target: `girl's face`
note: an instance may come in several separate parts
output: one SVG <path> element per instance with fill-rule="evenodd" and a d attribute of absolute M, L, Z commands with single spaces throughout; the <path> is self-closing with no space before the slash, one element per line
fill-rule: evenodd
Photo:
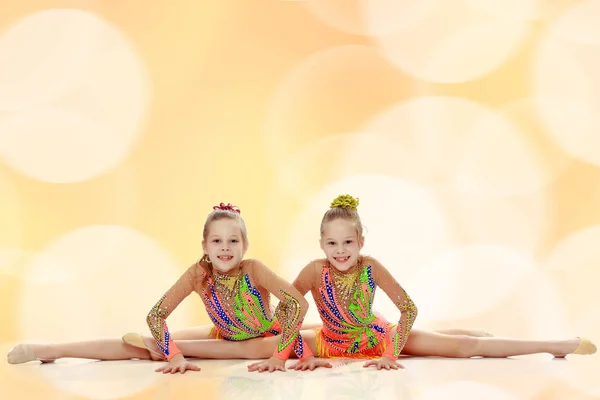
<path fill-rule="evenodd" d="M 326 223 L 323 227 L 323 233 L 321 237 L 320 244 L 330 264 L 340 271 L 346 271 L 356 264 L 362 248 L 364 244 L 364 237 L 358 237 L 358 233 L 356 227 L 353 222 L 342 219 L 337 219 Z"/>
<path fill-rule="evenodd" d="M 243 239 L 241 227 L 238 221 L 231 219 L 220 219 L 211 223 L 209 227 L 207 238 L 203 243 L 203 249 L 205 253 L 209 258 L 214 268 L 221 272 L 227 272 L 233 270 L 240 264 L 247 249 L 247 245 Z"/>

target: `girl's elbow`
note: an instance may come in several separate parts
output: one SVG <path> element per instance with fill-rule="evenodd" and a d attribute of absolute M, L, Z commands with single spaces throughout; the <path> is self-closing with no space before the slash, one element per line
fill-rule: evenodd
<path fill-rule="evenodd" d="M 414 303 L 413 303 L 411 312 L 413 321 L 415 318 L 416 320 L 416 318 L 418 314 L 418 309 Z"/>
<path fill-rule="evenodd" d="M 302 311 L 303 310 L 308 310 L 309 306 L 309 304 L 307 300 L 303 297 L 302 296 L 299 300 L 299 305 Z"/>
<path fill-rule="evenodd" d="M 146 323 L 149 325 L 147 326 L 152 326 L 156 320 L 156 318 L 155 314 L 151 311 L 147 314 L 146 319 Z"/>

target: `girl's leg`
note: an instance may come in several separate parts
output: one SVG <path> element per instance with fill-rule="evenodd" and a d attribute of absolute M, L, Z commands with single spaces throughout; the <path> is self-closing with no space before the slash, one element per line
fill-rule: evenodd
<path fill-rule="evenodd" d="M 101 360 L 125 360 L 133 358 L 148 359 L 150 358 L 148 351 L 130 346 L 126 344 L 120 339 L 101 339 L 88 341 L 54 344 L 19 344 L 9 351 L 7 358 L 8 362 L 12 364 L 18 364 L 39 359 L 47 362 L 66 357 L 94 359 Z"/>
<path fill-rule="evenodd" d="M 546 341 L 506 339 L 493 337 L 474 337 L 463 335 L 450 335 L 413 329 L 410 334 L 402 353 L 415 356 L 433 356 L 459 358 L 467 358 L 480 356 L 487 357 L 497 357 L 501 358 L 513 356 L 543 353 L 548 353 L 561 357 L 571 353 L 576 350 L 580 343 L 580 339 Z M 395 334 L 395 327 L 391 333 Z"/>
<path fill-rule="evenodd" d="M 9 351 L 7 358 L 8 362 L 12 364 L 18 364 L 30 361 L 39 360 L 43 362 L 50 362 L 65 357 L 95 359 L 100 360 L 125 360 L 134 358 L 160 360 L 164 359 L 154 355 L 143 349 L 124 343 L 122 339 L 103 339 L 77 342 L 54 344 L 19 344 Z M 189 340 L 192 339 L 209 339 L 212 325 L 205 325 L 190 328 L 175 332 L 171 335 L 175 339 Z M 146 337 L 144 341 L 148 344 L 153 343 L 152 348 L 161 353 L 151 337 Z"/>
<path fill-rule="evenodd" d="M 214 327 L 211 323 L 207 325 L 205 325 L 187 328 L 171 333 L 171 338 L 174 340 L 199 340 L 212 339 L 211 332 Z"/>
<path fill-rule="evenodd" d="M 56 344 L 21 344 L 14 347 L 8 354 L 7 358 L 9 363 L 16 364 L 37 360 L 51 361 L 57 359 L 66 357 L 95 359 L 100 360 L 125 360 L 134 358 L 160 360 L 164 359 L 153 355 L 147 350 L 126 344 L 120 339 L 104 339 L 98 340 Z M 230 341 L 219 339 L 191 340 L 174 340 L 176 345 L 186 357 L 191 357 L 213 359 L 265 359 L 270 357 L 274 352 L 280 336 L 258 338 L 242 341 Z M 316 355 L 316 335 L 313 330 L 301 331 L 311 351 Z M 151 336 L 142 336 L 147 347 L 160 354 L 161 353 L 154 340 Z"/>
<path fill-rule="evenodd" d="M 219 339 L 199 340 L 176 340 L 175 344 L 182 352 L 187 357 L 215 359 L 267 359 L 272 356 L 277 346 L 280 336 L 273 336 L 271 337 L 257 338 L 241 341 L 231 341 Z M 313 330 L 302 330 L 301 334 L 312 353 L 317 355 L 316 340 L 316 332 Z M 293 352 L 290 357 L 295 357 Z"/>
<path fill-rule="evenodd" d="M 272 356 L 277 346 L 280 336 L 274 336 L 270 337 L 257 338 L 241 341 L 232 341 L 220 339 L 190 340 L 174 340 L 175 345 L 179 348 L 185 357 L 190 357 L 206 359 L 267 359 Z M 303 330 L 301 333 L 308 346 L 313 354 L 317 355 L 316 342 L 316 333 L 312 330 Z M 153 351 L 160 352 L 153 338 L 149 336 L 143 336 L 144 344 Z M 290 357 L 295 357 L 294 352 Z M 146 352 L 148 354 L 147 350 L 141 350 Z"/>
<path fill-rule="evenodd" d="M 189 357 L 205 359 L 268 359 L 276 349 L 279 336 L 271 337 L 257 338 L 241 341 L 232 341 L 221 339 L 195 340 L 183 340 L 175 341 L 175 343 L 182 352 L 184 356 Z"/>
<path fill-rule="evenodd" d="M 211 332 L 215 325 L 209 324 L 205 325 L 187 328 L 177 331 L 176 331 L 171 334 L 171 338 L 174 340 L 198 340 L 213 339 L 213 335 L 212 337 Z M 301 329 L 306 330 L 314 328 L 322 327 L 322 323 L 303 323 Z"/>
<path fill-rule="evenodd" d="M 494 336 L 494 335 L 488 332 L 480 330 L 462 329 L 444 329 L 440 330 L 436 330 L 433 332 L 450 335 L 460 335 L 478 337 L 490 337 Z"/>

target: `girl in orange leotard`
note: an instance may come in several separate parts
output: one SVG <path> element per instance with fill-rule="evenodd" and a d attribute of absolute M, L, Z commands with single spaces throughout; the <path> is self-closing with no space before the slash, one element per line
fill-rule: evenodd
<path fill-rule="evenodd" d="M 221 203 L 208 215 L 203 232 L 203 248 L 205 255 L 185 272 L 177 282 L 164 294 L 147 315 L 147 321 L 152 337 L 146 337 L 136 334 L 126 334 L 122 340 L 114 339 L 43 345 L 39 344 L 21 344 L 14 347 L 7 356 L 9 363 L 16 364 L 35 360 L 50 361 L 63 357 L 88 358 L 106 360 L 138 358 L 149 358 L 168 361 L 167 365 L 156 370 L 164 372 L 184 372 L 188 370 L 199 370 L 198 366 L 187 361 L 183 355 L 205 358 L 268 358 L 254 366 L 256 370 L 283 370 L 286 361 L 291 355 L 302 359 L 313 356 L 301 337 L 299 331 L 308 306 L 307 302 L 292 285 L 275 274 L 260 261 L 242 258 L 248 248 L 248 236 L 244 222 L 237 207 Z M 193 341 L 185 331 L 178 337 L 184 340 L 175 342 L 179 334 L 171 335 L 166 320 L 173 310 L 192 292 L 198 292 L 214 325 L 193 331 Z M 261 337 L 272 337 L 268 350 L 236 346 L 238 342 Z M 270 298 L 271 293 L 280 300 L 277 308 L 271 307 Z M 220 341 L 207 339 L 225 339 Z"/>
<path fill-rule="evenodd" d="M 401 354 L 424 356 L 463 357 L 483 356 L 488 357 L 501 357 L 548 352 L 560 358 L 568 354 L 593 354 L 597 349 L 589 340 L 578 338 L 554 341 L 531 341 L 497 338 L 485 333 L 457 330 L 434 332 L 411 329 L 418 313 L 417 307 L 406 292 L 384 266 L 373 257 L 365 256 L 360 253 L 364 243 L 361 220 L 357 210 L 358 200 L 348 195 L 341 195 L 333 201 L 330 208 L 323 217 L 320 230 L 321 236 L 320 244 L 327 258 L 310 262 L 300 273 L 293 284 L 302 295 L 311 292 L 318 309 L 323 325 L 315 330 L 315 335 L 303 334 L 308 344 L 319 357 L 369 358 L 365 365 L 388 369 L 395 369 L 403 367 L 396 361 Z M 377 286 L 395 303 L 401 315 L 397 324 L 393 324 L 372 310 L 373 301 Z M 304 369 L 318 358 L 314 358 L 299 361 L 293 368 Z"/>

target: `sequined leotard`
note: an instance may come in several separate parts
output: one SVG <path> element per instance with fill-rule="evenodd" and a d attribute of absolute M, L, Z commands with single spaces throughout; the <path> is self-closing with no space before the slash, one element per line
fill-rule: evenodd
<path fill-rule="evenodd" d="M 317 345 L 320 357 L 347 357 L 366 358 L 384 356 L 396 360 L 404 347 L 418 311 L 411 299 L 385 267 L 372 257 L 360 257 L 357 265 L 343 273 L 337 270 L 325 259 L 313 261 L 301 271 L 294 284 L 301 294 L 305 294 L 310 290 L 317 306 L 323 325 L 317 337 Z M 372 311 L 373 299 L 378 285 L 402 312 L 395 335 L 390 332 L 394 325 L 388 322 L 380 315 Z"/>
<path fill-rule="evenodd" d="M 179 303 L 193 291 L 199 294 L 213 323 L 218 337 L 228 340 L 244 340 L 264 336 L 282 335 L 273 356 L 285 360 L 289 357 L 292 349 L 301 360 L 311 355 L 299 332 L 308 304 L 302 295 L 290 284 L 278 276 L 258 260 L 243 260 L 238 269 L 231 274 L 223 274 L 211 268 L 204 262 L 199 262 L 189 268 L 155 305 L 148 314 L 147 319 L 150 330 L 160 349 L 169 360 L 175 355 L 181 353 L 172 340 L 165 320 Z M 280 301 L 275 311 L 270 305 L 270 293 L 275 295 Z"/>

